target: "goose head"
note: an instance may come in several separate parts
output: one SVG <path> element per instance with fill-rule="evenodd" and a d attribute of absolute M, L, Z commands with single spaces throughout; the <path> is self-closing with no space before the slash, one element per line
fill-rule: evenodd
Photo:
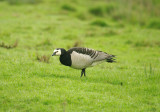
<path fill-rule="evenodd" d="M 52 56 L 58 56 L 62 55 L 66 53 L 66 50 L 62 48 L 56 48 L 53 52 Z"/>

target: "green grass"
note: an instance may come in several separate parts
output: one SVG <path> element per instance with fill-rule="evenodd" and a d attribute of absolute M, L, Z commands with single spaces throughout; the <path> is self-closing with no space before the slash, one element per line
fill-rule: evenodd
<path fill-rule="evenodd" d="M 18 4 L 14 0 L 10 0 L 16 4 L 9 4 L 9 0 L 0 0 L 0 83 L 0 111 L 3 112 L 13 111 L 18 112 L 51 112 L 55 111 L 60 112 L 95 112 L 99 111 L 106 112 L 160 112 L 160 65 L 160 52 L 159 8 L 159 0 L 153 0 L 151 4 L 149 0 L 143 1 L 140 6 L 138 0 L 134 0 L 130 10 L 125 10 L 130 6 L 130 2 L 123 2 L 127 7 L 123 7 L 123 3 L 119 4 L 120 0 L 110 1 L 106 4 L 102 1 L 98 2 L 78 0 L 76 1 L 69 0 L 68 2 L 47 0 L 34 0 L 40 3 L 33 4 L 25 0 L 25 2 Z M 87 77 L 80 78 L 80 70 L 73 69 L 60 64 L 58 57 L 51 57 L 54 49 L 59 47 L 67 49 L 74 46 L 79 46 L 91 48 L 103 51 L 117 56 L 117 63 L 104 63 L 86 70 Z M 139 11 L 143 12 L 141 18 L 137 18 L 141 15 Z M 105 27 L 101 27 L 101 24 L 105 25 Z M 11 46 L 11 48 L 5 47 L 7 46 Z M 101 14 L 95 14 L 100 12 Z M 92 24 L 96 21 L 96 24 Z"/>

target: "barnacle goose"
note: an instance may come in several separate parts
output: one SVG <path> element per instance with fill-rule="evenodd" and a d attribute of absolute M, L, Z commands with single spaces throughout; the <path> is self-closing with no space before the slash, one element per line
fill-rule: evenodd
<path fill-rule="evenodd" d="M 82 77 L 84 73 L 84 77 L 85 75 L 85 69 L 88 67 L 94 66 L 102 62 L 106 62 L 105 61 L 110 63 L 115 62 L 114 55 L 111 55 L 101 51 L 98 51 L 93 49 L 87 48 L 76 47 L 72 48 L 67 51 L 65 49 L 61 48 L 56 48 L 53 53 L 52 56 L 60 56 L 60 58 L 59 59 L 62 64 L 66 66 L 69 66 L 76 69 L 80 69 L 82 70 L 81 73 L 81 77 Z"/>

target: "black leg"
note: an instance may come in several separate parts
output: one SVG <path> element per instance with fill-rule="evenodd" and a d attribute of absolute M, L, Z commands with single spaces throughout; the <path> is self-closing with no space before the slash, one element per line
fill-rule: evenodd
<path fill-rule="evenodd" d="M 81 74 L 81 78 L 83 75 L 83 73 L 85 77 L 85 69 L 82 69 Z"/>
<path fill-rule="evenodd" d="M 86 76 L 85 73 L 85 68 L 84 71 L 84 76 Z"/>
<path fill-rule="evenodd" d="M 81 78 L 83 75 L 83 68 L 81 72 Z"/>

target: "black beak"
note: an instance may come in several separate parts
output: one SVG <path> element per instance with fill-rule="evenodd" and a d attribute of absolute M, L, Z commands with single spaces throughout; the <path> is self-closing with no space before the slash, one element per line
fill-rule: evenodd
<path fill-rule="evenodd" d="M 52 55 L 52 56 L 56 55 L 56 53 L 55 51 Z"/>

